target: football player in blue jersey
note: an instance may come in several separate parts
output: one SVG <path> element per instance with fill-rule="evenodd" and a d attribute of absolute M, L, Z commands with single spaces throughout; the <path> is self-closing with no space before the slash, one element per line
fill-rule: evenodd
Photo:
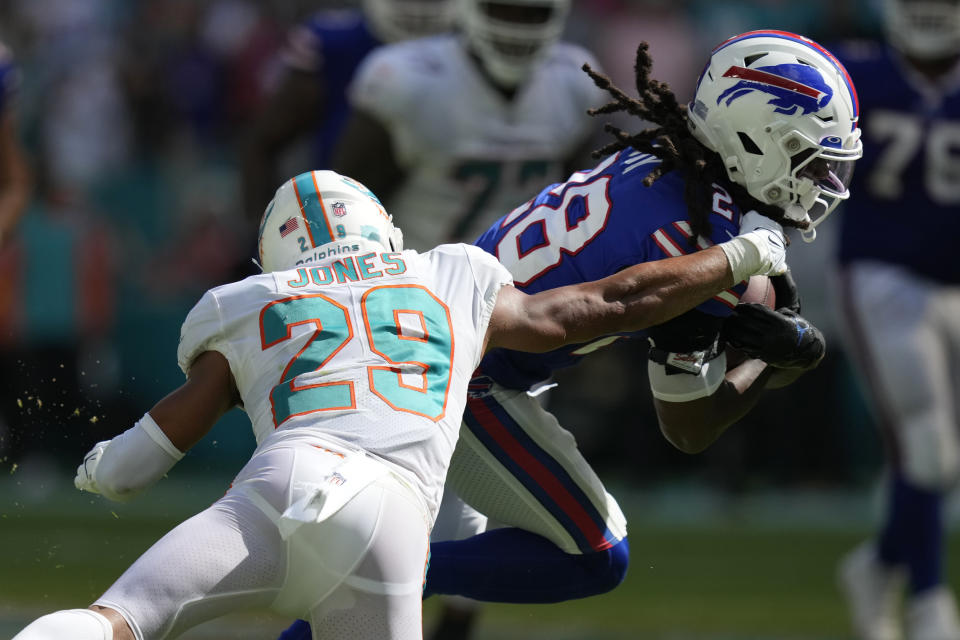
<path fill-rule="evenodd" d="M 30 185 L 29 172 L 25 158 L 19 142 L 16 128 L 14 108 L 12 103 L 18 84 L 18 72 L 8 49 L 0 42 L 0 249 L 6 244 L 25 209 L 29 197 Z"/>
<path fill-rule="evenodd" d="M 279 154 L 306 131 L 315 130 L 313 157 L 308 165 L 328 169 L 331 152 L 349 112 L 345 91 L 359 64 L 370 51 L 384 43 L 420 37 L 450 29 L 453 19 L 453 0 L 363 0 L 360 9 L 327 10 L 317 12 L 303 24 L 291 30 L 283 56 L 286 73 L 253 124 L 243 155 L 243 182 L 245 206 L 250 221 L 259 221 L 262 204 L 271 198 L 275 184 Z"/>
<path fill-rule="evenodd" d="M 733 37 L 714 49 L 689 107 L 680 104 L 666 85 L 651 79 L 646 44 L 637 49 L 637 101 L 588 68 L 589 75 L 615 99 L 595 113 L 627 112 L 656 125 L 635 135 L 608 126 L 617 139 L 598 153 L 609 154 L 596 166 L 549 187 L 493 224 L 476 243 L 500 259 L 522 291 L 541 291 L 614 273 L 631 265 L 696 252 L 734 235 L 743 217 L 759 216 L 802 231 L 806 238 L 849 193 L 846 185 L 860 151 L 857 95 L 844 68 L 827 50 L 800 35 L 762 30 Z M 433 542 L 425 594 L 453 594 L 500 602 L 554 602 L 602 593 L 622 582 L 628 563 L 625 518 L 579 451 L 573 438 L 529 391 L 559 368 L 574 365 L 585 355 L 621 339 L 647 339 L 650 343 L 648 372 L 661 429 L 669 441 L 690 454 L 703 450 L 751 408 L 764 388 L 785 385 L 818 364 L 825 350 L 821 333 L 798 314 L 798 300 L 788 280 L 781 281 L 780 309 L 737 303 L 746 285 L 740 282 L 687 313 L 644 331 L 614 334 L 539 355 L 497 349 L 486 356 L 475 375 L 446 485 L 473 507 L 506 526 L 459 541 Z M 749 357 L 734 366 L 728 364 L 724 344 L 739 348 Z"/>
<path fill-rule="evenodd" d="M 886 446 L 889 474 L 884 480 L 886 501 L 884 520 L 876 538 L 866 542 L 843 558 L 838 575 L 860 640 L 893 640 L 905 636 L 910 640 L 960 640 L 956 603 L 944 577 L 944 494 L 960 475 L 960 408 L 957 404 L 960 359 L 960 276 L 954 240 L 960 232 L 960 1 L 924 2 L 889 0 L 884 8 L 886 43 L 853 42 L 837 51 L 862 92 L 865 160 L 856 175 L 857 198 L 844 208 L 840 238 L 838 293 L 851 355 L 864 384 Z M 906 606 L 901 609 L 906 586 Z"/>

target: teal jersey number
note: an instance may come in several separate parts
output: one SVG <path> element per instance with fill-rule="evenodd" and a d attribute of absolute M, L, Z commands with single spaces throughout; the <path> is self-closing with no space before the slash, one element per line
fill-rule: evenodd
<path fill-rule="evenodd" d="M 353 382 L 330 382 L 316 385 L 298 386 L 295 382 L 296 377 L 306 372 L 320 369 L 353 338 L 353 329 L 346 308 L 320 293 L 287 298 L 268 304 L 260 313 L 261 346 L 264 350 L 291 338 L 291 327 L 311 323 L 317 328 L 302 349 L 288 363 L 281 376 L 280 383 L 273 388 L 270 395 L 275 427 L 291 417 L 315 411 L 352 409 L 356 406 Z"/>
<path fill-rule="evenodd" d="M 418 285 L 376 287 L 366 292 L 360 302 L 368 337 L 372 350 L 391 365 L 368 367 L 371 390 L 394 409 L 421 415 L 435 421 L 440 420 L 444 415 L 453 357 L 453 338 L 449 309 L 428 290 Z M 415 384 L 406 384 L 400 373 L 406 374 L 408 382 L 419 374 L 419 381 Z M 404 336 L 404 327 L 409 332 Z"/>
<path fill-rule="evenodd" d="M 453 332 L 448 308 L 428 290 L 418 285 L 379 286 L 367 291 L 361 301 L 362 319 L 372 350 L 386 360 L 387 365 L 367 367 L 371 391 L 396 410 L 410 412 L 438 422 L 444 415 L 453 357 Z M 292 326 L 311 324 L 317 327 L 302 349 L 290 360 L 270 396 L 275 427 L 294 416 L 317 411 L 348 410 L 357 408 L 354 384 L 349 381 L 334 381 L 310 385 L 296 385 L 296 376 L 321 369 L 355 336 L 348 309 L 321 293 L 284 298 L 266 305 L 260 313 L 261 348 L 265 350 L 290 339 Z M 404 380 L 416 379 L 419 374 L 419 384 L 406 384 Z"/>

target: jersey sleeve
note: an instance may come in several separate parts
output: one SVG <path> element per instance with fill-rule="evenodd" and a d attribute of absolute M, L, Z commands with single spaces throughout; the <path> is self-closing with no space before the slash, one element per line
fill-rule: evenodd
<path fill-rule="evenodd" d="M 407 63 L 407 42 L 394 45 L 387 45 L 374 50 L 362 62 L 348 88 L 348 97 L 353 107 L 375 117 L 384 125 L 391 125 L 398 118 L 408 111 L 411 101 L 417 97 L 419 82 Z"/>
<path fill-rule="evenodd" d="M 496 258 L 479 247 L 471 245 L 464 245 L 472 269 L 477 290 L 483 303 L 480 309 L 480 315 L 477 319 L 477 325 L 483 335 L 486 331 L 499 293 L 503 286 L 513 284 L 513 279 L 510 273 Z"/>
<path fill-rule="evenodd" d="M 213 291 L 208 291 L 191 310 L 182 326 L 177 354 L 178 364 L 185 375 L 189 372 L 190 367 L 195 359 L 203 352 L 212 350 L 221 352 L 230 361 L 227 341 L 225 337 L 219 301 Z"/>

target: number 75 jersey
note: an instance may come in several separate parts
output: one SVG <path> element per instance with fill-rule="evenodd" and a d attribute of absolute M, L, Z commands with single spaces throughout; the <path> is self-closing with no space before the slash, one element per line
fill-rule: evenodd
<path fill-rule="evenodd" d="M 177 360 L 185 373 L 199 353 L 213 349 L 226 357 L 259 445 L 280 430 L 287 437 L 338 439 L 396 464 L 421 489 L 431 508 L 435 508 L 460 426 L 468 382 L 481 357 L 486 330 L 500 287 L 511 282 L 511 276 L 495 259 L 474 246 L 446 245 L 421 255 L 415 252 L 340 255 L 289 270 L 258 275 L 208 291 L 190 312 L 182 328 Z"/>

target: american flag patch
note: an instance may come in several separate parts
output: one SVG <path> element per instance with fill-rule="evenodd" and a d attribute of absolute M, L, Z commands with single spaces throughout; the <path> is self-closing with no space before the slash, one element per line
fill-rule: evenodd
<path fill-rule="evenodd" d="M 282 239 L 297 229 L 299 225 L 297 217 L 291 217 L 279 227 L 279 231 Z"/>

